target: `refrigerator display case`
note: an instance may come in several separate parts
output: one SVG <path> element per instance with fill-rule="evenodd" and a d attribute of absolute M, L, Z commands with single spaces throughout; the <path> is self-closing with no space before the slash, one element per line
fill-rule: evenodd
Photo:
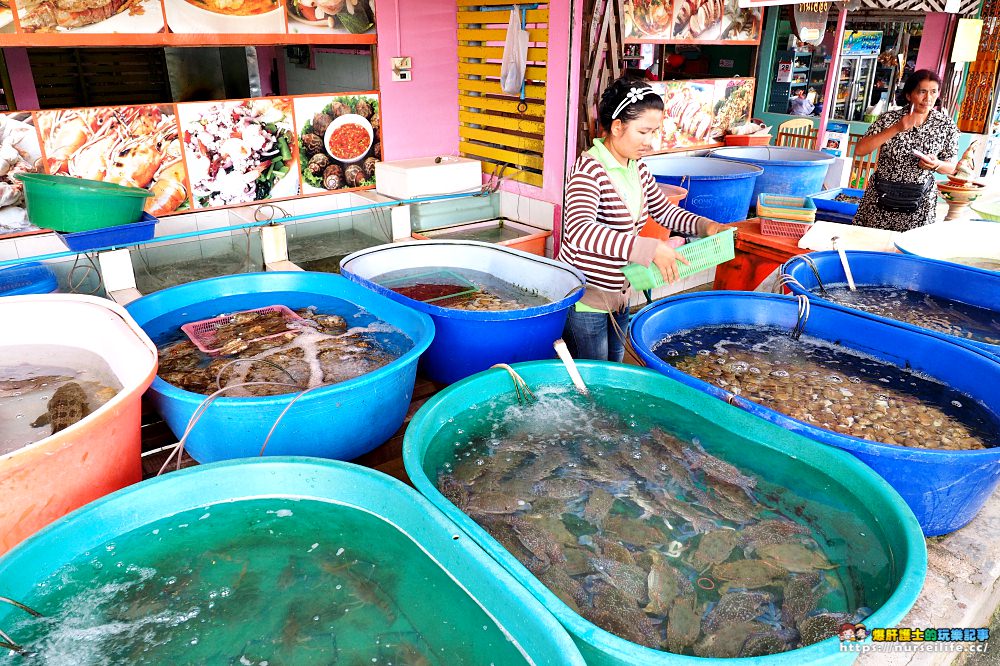
<path fill-rule="evenodd" d="M 875 80 L 877 56 L 846 56 L 841 59 L 836 98 L 832 118 L 853 121 L 861 121 L 868 106 Z"/>

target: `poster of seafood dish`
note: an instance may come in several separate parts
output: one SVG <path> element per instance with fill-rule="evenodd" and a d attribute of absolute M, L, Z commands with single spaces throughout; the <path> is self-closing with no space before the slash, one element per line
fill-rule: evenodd
<path fill-rule="evenodd" d="M 191 34 L 278 34 L 286 32 L 285 11 L 281 0 L 162 0 L 167 24 L 172 32 Z"/>
<path fill-rule="evenodd" d="M 140 105 L 131 106 L 38 111 L 33 113 L 42 139 L 43 164 L 46 172 L 53 175 L 65 175 L 148 189 L 153 193 L 144 208 L 156 217 L 188 208 L 190 191 L 186 180 L 176 117 L 172 105 Z"/>
<path fill-rule="evenodd" d="M 715 80 L 703 81 L 674 81 L 652 84 L 653 88 L 664 98 L 664 119 L 659 149 L 654 144 L 654 149 L 663 151 L 707 147 L 718 145 L 712 138 L 712 128 L 715 121 L 716 85 Z"/>
<path fill-rule="evenodd" d="M 381 159 L 381 130 L 379 97 L 374 92 L 334 96 L 326 95 L 296 97 L 294 101 L 297 123 L 296 131 L 301 158 L 302 193 L 319 193 L 334 190 L 366 188 L 374 186 L 375 162 Z"/>
<path fill-rule="evenodd" d="M 267 97 L 247 100 L 191 103 L 177 105 L 185 158 L 191 187 L 192 204 L 194 208 L 212 208 L 294 196 L 299 193 L 298 166 L 291 97 Z"/>
<path fill-rule="evenodd" d="M 624 12 L 625 16 L 624 35 L 631 41 L 649 40 L 664 43 L 696 43 L 703 42 L 756 44 L 760 41 L 762 14 L 759 8 L 739 8 L 739 0 L 626 0 Z"/>
<path fill-rule="evenodd" d="M 26 33 L 119 33 L 148 34 L 161 32 L 164 27 L 163 9 L 160 0 L 12 0 L 17 9 L 20 31 Z"/>
<path fill-rule="evenodd" d="M 4 235 L 34 231 L 38 229 L 28 221 L 25 208 L 23 185 L 15 176 L 19 173 L 34 172 L 41 163 L 41 153 L 38 138 L 31 113 L 25 112 L 0 113 L 0 235 Z"/>
<path fill-rule="evenodd" d="M 288 33 L 293 34 L 375 34 L 375 5 L 374 0 L 285 0 L 288 20 Z"/>
<path fill-rule="evenodd" d="M 13 15 L 10 4 L 10 0 L 0 0 L 0 34 L 14 32 Z"/>
<path fill-rule="evenodd" d="M 749 78 L 730 79 L 716 80 L 716 100 L 714 114 L 715 118 L 711 132 L 711 138 L 722 141 L 729 127 L 736 127 L 744 124 L 751 118 L 755 79 Z"/>

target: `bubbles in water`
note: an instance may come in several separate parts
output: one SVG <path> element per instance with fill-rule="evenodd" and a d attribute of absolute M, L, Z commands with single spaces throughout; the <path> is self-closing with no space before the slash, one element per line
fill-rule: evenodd
<path fill-rule="evenodd" d="M 780 370 L 775 370 L 770 373 L 770 375 L 775 377 L 784 378 L 789 376 L 789 371 L 778 369 Z"/>
<path fill-rule="evenodd" d="M 959 400 L 954 400 L 950 402 L 954 407 L 958 408 L 962 408 L 962 404 Z"/>

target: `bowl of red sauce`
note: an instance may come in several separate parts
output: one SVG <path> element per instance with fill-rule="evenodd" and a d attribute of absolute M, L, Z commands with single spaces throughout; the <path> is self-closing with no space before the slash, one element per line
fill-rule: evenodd
<path fill-rule="evenodd" d="M 346 164 L 360 161 L 367 155 L 372 145 L 374 137 L 374 131 L 370 122 L 364 116 L 357 114 L 344 114 L 334 119 L 330 124 L 324 136 L 324 145 L 327 152 L 333 159 Z"/>

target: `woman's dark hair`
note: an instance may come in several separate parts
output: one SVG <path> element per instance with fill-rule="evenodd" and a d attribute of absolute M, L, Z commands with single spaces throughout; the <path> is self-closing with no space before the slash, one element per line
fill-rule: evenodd
<path fill-rule="evenodd" d="M 934 71 L 927 69 L 922 69 L 914 72 L 907 78 L 902 90 L 903 96 L 908 99 L 909 95 L 916 89 L 919 84 L 925 81 L 933 81 L 937 83 L 940 89 L 942 85 L 942 80 Z"/>
<path fill-rule="evenodd" d="M 661 111 L 665 110 L 662 97 L 651 90 L 647 82 L 629 77 L 622 77 L 610 84 L 602 94 L 598 109 L 600 124 L 605 131 L 610 131 L 613 120 L 617 119 L 627 123 L 639 117 L 646 111 L 651 109 Z M 633 88 L 650 90 L 639 100 L 628 104 L 614 117 L 612 117 L 615 111 Z"/>

